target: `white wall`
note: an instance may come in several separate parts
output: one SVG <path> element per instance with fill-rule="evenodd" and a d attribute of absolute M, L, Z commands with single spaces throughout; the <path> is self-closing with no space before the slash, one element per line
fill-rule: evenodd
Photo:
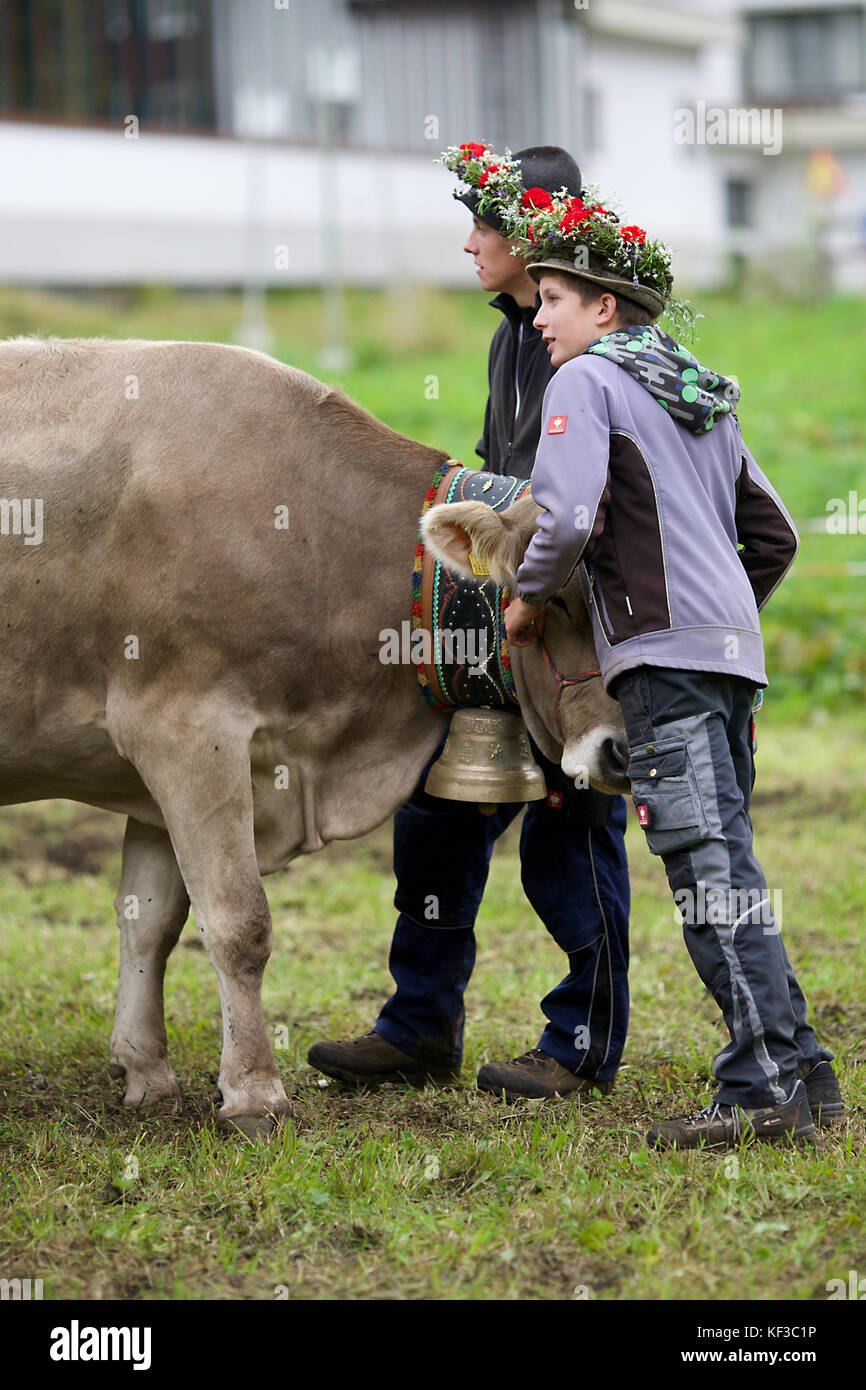
<path fill-rule="evenodd" d="M 324 216 L 341 220 L 340 252 L 347 277 L 357 284 L 383 284 L 409 273 L 417 280 L 467 287 L 475 285 L 468 258 L 460 250 L 468 228 L 468 213 L 452 199 L 453 177 L 427 158 L 391 153 L 356 153 L 333 156 L 324 190 L 321 162 L 314 147 L 253 146 L 231 139 L 143 134 L 137 142 L 111 132 L 0 122 L 0 280 L 13 283 L 94 284 L 165 281 L 195 285 L 238 283 L 246 276 L 274 285 L 317 283 L 327 271 L 322 233 Z M 289 269 L 275 268 L 275 247 L 288 246 Z M 250 198 L 255 217 L 248 226 Z"/>
<path fill-rule="evenodd" d="M 712 286 L 723 276 L 725 261 L 723 170 L 706 147 L 689 147 L 674 142 L 675 113 L 706 93 L 708 78 L 695 52 L 593 37 L 587 45 L 584 57 L 586 80 L 599 94 L 599 145 L 585 161 L 586 175 L 621 202 L 626 217 L 672 245 L 674 279 L 683 285 Z M 629 100 L 628 92 L 640 93 Z"/>

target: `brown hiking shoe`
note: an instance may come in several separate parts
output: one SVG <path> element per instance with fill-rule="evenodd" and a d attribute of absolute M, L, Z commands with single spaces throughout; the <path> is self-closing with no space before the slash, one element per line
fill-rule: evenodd
<path fill-rule="evenodd" d="M 755 1140 L 767 1142 L 783 1142 L 787 1140 L 814 1142 L 816 1133 L 805 1088 L 800 1080 L 789 1102 L 779 1106 L 748 1109 L 717 1103 L 711 1104 L 696 1115 L 675 1118 L 654 1125 L 647 1134 L 647 1142 L 651 1147 L 686 1149 L 705 1147 L 709 1149 L 730 1148 Z"/>
<path fill-rule="evenodd" d="M 813 1121 L 818 1128 L 829 1128 L 843 1123 L 846 1117 L 844 1104 L 837 1078 L 829 1062 L 823 1061 L 800 1073 L 804 1083 Z"/>
<path fill-rule="evenodd" d="M 459 1068 L 418 1060 L 392 1046 L 376 1032 L 347 1040 L 324 1040 L 313 1045 L 306 1054 L 309 1064 L 324 1073 L 348 1084 L 361 1085 L 373 1085 L 388 1081 L 424 1082 L 431 1080 L 443 1082 L 451 1081 L 459 1077 Z"/>
<path fill-rule="evenodd" d="M 613 1089 L 613 1081 L 600 1081 L 574 1074 L 540 1049 L 536 1048 L 508 1062 L 486 1064 L 479 1073 L 476 1082 L 478 1089 L 500 1095 L 504 1093 L 507 1100 L 522 1098 L 550 1098 L 576 1092 L 589 1092 L 595 1089 L 606 1095 Z"/>

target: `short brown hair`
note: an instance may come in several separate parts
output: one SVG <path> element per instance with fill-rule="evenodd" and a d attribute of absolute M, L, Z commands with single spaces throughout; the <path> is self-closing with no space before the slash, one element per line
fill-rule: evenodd
<path fill-rule="evenodd" d="M 606 289 L 589 280 L 577 276 L 569 278 L 575 281 L 575 288 L 584 306 L 599 300 L 604 293 L 612 294 L 615 300 L 618 320 L 622 327 L 645 324 L 652 321 L 653 317 L 649 310 L 619 292 Z"/>
<path fill-rule="evenodd" d="M 583 306 L 598 301 L 604 293 L 612 294 L 615 300 L 618 321 L 623 328 L 635 325 L 642 325 L 653 321 L 653 316 L 649 310 L 619 292 L 605 288 L 581 276 L 551 268 L 544 268 L 544 275 L 555 279 L 564 287 L 577 293 Z"/>

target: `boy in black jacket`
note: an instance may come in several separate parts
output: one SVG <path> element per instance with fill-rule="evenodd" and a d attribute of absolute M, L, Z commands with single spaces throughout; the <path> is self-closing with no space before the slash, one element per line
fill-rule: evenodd
<path fill-rule="evenodd" d="M 569 960 L 568 975 L 541 1002 L 548 1021 L 537 1046 L 514 1060 L 487 1063 L 478 1074 L 478 1087 L 498 1095 L 544 1098 L 576 1091 L 611 1090 L 627 1035 L 629 883 L 624 843 L 625 799 L 576 788 L 572 780 L 534 749 L 547 781 L 548 799 L 527 807 L 520 842 L 522 882 L 529 901 Z M 317 1042 L 308 1053 L 310 1064 L 344 1081 L 367 1084 L 404 1079 L 450 1080 L 460 1072 L 465 1012 L 462 998 L 476 958 L 475 925 L 495 841 L 524 808 L 521 804 L 500 805 L 493 816 L 483 816 L 477 807 L 428 796 L 424 789 L 427 768 L 415 794 L 396 814 L 394 840 L 398 918 L 388 963 L 398 988 L 381 1010 L 373 1032 L 358 1038 Z M 491 304 L 505 314 L 491 345 L 485 429 L 478 446 L 486 471 L 528 478 L 538 442 L 542 399 L 553 369 L 533 320 L 537 307 L 536 291 L 520 257 L 513 256 L 498 213 L 480 202 L 483 186 L 460 195 L 474 217 L 465 249 L 473 258 L 481 287 L 500 292 Z M 517 152 L 524 185 L 536 196 L 564 185 L 580 193 L 580 173 L 573 159 L 557 147 L 537 147 Z M 498 161 L 480 146 L 464 146 L 468 156 L 479 150 L 485 171 Z M 483 180 L 482 165 L 473 159 L 472 168 Z"/>

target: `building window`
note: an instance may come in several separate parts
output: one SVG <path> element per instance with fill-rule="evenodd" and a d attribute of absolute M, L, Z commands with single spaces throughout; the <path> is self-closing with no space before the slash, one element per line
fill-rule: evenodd
<path fill-rule="evenodd" d="M 739 179 L 731 178 L 726 181 L 726 217 L 728 226 L 736 229 L 754 227 L 754 189 L 752 183 Z"/>
<path fill-rule="evenodd" d="M 77 119 L 118 122 L 131 113 L 152 128 L 212 129 L 214 125 L 211 22 L 211 0 L 102 0 L 0 0 L 0 114 L 31 115 L 73 121 Z"/>
<path fill-rule="evenodd" d="M 863 56 L 866 43 L 866 23 L 862 9 L 847 8 L 793 14 L 751 15 L 748 20 L 750 40 L 747 61 L 747 85 L 751 99 L 776 100 L 831 100 L 866 90 L 866 63 Z"/>

